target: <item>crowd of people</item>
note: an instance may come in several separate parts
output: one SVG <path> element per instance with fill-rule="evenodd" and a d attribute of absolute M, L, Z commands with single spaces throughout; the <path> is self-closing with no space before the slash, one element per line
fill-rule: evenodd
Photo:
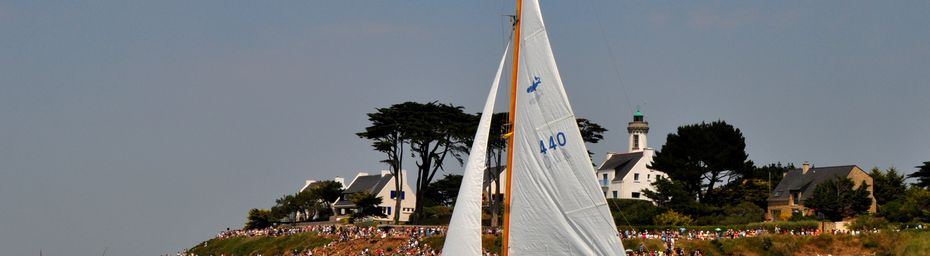
<path fill-rule="evenodd" d="M 386 255 L 439 255 L 440 252 L 430 247 L 423 239 L 439 235 L 445 235 L 447 228 L 440 226 L 393 226 L 367 227 L 338 224 L 319 224 L 295 227 L 288 226 L 260 229 L 244 230 L 232 230 L 228 229 L 217 234 L 217 239 L 224 239 L 234 237 L 245 237 L 268 236 L 272 237 L 283 236 L 312 232 L 324 237 L 330 238 L 332 242 L 321 247 L 301 252 L 294 251 L 291 255 L 330 255 L 337 251 L 344 253 L 346 248 L 357 246 L 356 251 L 349 251 L 353 255 L 375 256 Z M 642 256 L 681 256 L 688 255 L 692 256 L 703 255 L 700 250 L 687 251 L 676 243 L 682 240 L 699 240 L 730 239 L 761 236 L 767 234 L 776 234 L 806 236 L 816 236 L 822 234 L 821 230 L 814 228 L 788 229 L 776 228 L 772 230 L 761 229 L 689 230 L 681 228 L 679 229 L 653 230 L 625 230 L 620 232 L 620 240 L 637 240 L 642 241 L 656 239 L 661 240 L 664 248 L 647 249 L 643 242 L 636 248 L 627 248 L 627 255 Z M 353 244 L 352 241 L 379 241 L 390 239 L 403 241 L 398 244 L 391 246 L 388 250 Z M 868 232 L 881 232 L 877 230 L 828 231 L 834 235 L 842 233 L 856 235 Z M 485 228 L 483 234 L 500 235 L 502 231 L 500 228 Z M 488 256 L 497 255 L 490 252 L 484 252 Z M 178 256 L 185 256 L 190 254 L 182 252 Z M 922 229 L 925 227 L 921 226 L 914 229 Z"/>

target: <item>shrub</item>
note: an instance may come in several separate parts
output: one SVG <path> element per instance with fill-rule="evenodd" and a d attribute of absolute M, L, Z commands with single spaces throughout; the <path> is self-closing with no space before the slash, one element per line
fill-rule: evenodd
<path fill-rule="evenodd" d="M 608 205 L 612 214 L 616 224 L 620 226 L 633 225 L 650 225 L 654 224 L 654 216 L 659 215 L 659 208 L 648 201 L 632 199 L 612 199 L 607 199 Z"/>
<path fill-rule="evenodd" d="M 879 217 L 874 217 L 870 215 L 863 215 L 858 217 L 851 223 L 849 228 L 855 230 L 861 230 L 884 229 L 890 226 L 889 222 L 883 218 Z"/>
<path fill-rule="evenodd" d="M 657 225 L 674 226 L 687 226 L 692 224 L 693 220 L 688 216 L 671 210 L 664 213 L 656 216 L 654 221 Z"/>

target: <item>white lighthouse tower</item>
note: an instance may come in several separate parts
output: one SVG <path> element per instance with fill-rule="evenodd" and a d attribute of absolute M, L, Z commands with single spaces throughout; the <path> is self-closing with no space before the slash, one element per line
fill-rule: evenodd
<path fill-rule="evenodd" d="M 637 109 L 633 116 L 633 121 L 628 123 L 629 143 L 629 147 L 628 152 L 638 152 L 648 148 L 647 143 L 647 136 L 649 129 L 648 122 L 645 122 L 643 113 Z"/>

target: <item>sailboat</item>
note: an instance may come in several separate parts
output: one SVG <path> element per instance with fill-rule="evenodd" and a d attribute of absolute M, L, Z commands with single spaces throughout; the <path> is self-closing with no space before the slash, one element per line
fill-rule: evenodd
<path fill-rule="evenodd" d="M 543 20 L 538 0 L 517 0 L 517 12 L 514 32 L 510 111 L 511 132 L 508 136 L 508 158 L 504 204 L 503 243 L 503 255 L 623 255 L 624 251 L 616 227 L 598 183 L 557 68 Z M 497 90 L 504 63 L 502 58 L 480 120 L 449 227 L 443 250 L 443 255 L 481 255 L 481 191 L 490 122 Z"/>

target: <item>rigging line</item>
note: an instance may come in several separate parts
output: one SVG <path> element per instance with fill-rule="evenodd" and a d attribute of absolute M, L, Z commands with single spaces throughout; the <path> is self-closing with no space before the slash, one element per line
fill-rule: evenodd
<path fill-rule="evenodd" d="M 608 51 L 612 68 L 617 79 L 622 89 L 628 106 L 628 111 L 632 114 L 633 109 L 629 94 L 628 89 L 622 79 L 622 77 L 619 71 L 619 65 L 617 64 L 616 57 L 609 41 L 606 36 L 606 33 L 603 24 L 595 6 L 594 5 L 593 0 L 589 0 L 588 2 L 591 9 L 598 24 L 598 27 L 601 33 L 601 36 Z"/>
<path fill-rule="evenodd" d="M 618 211 L 619 214 L 630 229 L 635 233 L 640 233 L 631 224 L 623 213 L 623 210 L 619 208 L 620 207 L 615 205 L 617 204 L 613 204 Z M 636 235 L 637 239 L 643 244 L 645 244 L 645 240 L 642 236 Z M 615 200 L 611 200 L 607 199 L 608 205 L 611 205 L 609 204 Z M 620 230 L 617 230 L 617 233 L 620 234 Z M 621 245 L 622 243 L 622 236 L 621 238 Z"/>

